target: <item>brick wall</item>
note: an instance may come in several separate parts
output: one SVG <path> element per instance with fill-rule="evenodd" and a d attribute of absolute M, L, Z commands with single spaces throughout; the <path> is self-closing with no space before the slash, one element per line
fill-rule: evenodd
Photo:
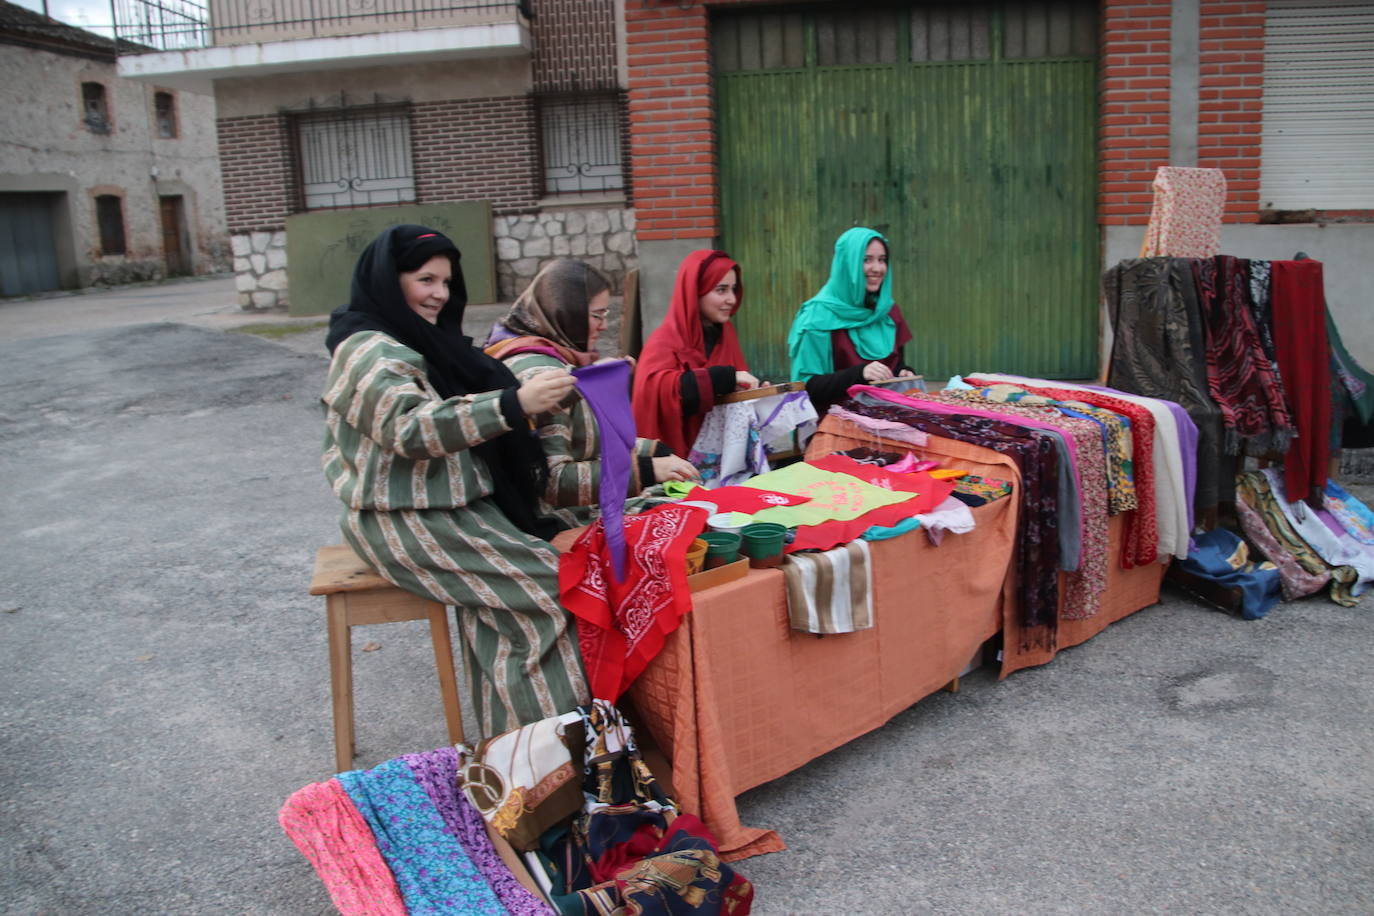
<path fill-rule="evenodd" d="M 223 119 L 217 122 L 224 199 L 228 228 L 231 234 L 283 228 L 289 209 L 289 163 L 282 118 L 270 115 Z"/>
<path fill-rule="evenodd" d="M 412 138 L 418 200 L 422 203 L 451 200 L 490 199 L 496 213 L 533 208 L 541 195 L 537 174 L 536 139 L 531 100 L 524 96 L 418 103 L 413 107 Z"/>
<path fill-rule="evenodd" d="M 534 49 L 532 64 L 533 83 L 535 92 L 564 92 L 584 90 L 612 90 L 620 88 L 617 60 L 614 0 L 536 0 L 532 25 Z"/>
<path fill-rule="evenodd" d="M 717 162 L 710 79 L 707 14 L 702 4 L 664 4 L 650 0 L 625 0 L 632 173 L 639 241 L 710 238 L 718 235 Z"/>
<path fill-rule="evenodd" d="M 1232 223 L 1254 222 L 1258 219 L 1260 182 L 1265 9 L 1265 0 L 1201 0 L 1199 122 L 1198 166 L 1223 169 L 1227 179 L 1227 201 L 1224 221 Z"/>
<path fill-rule="evenodd" d="M 1169 0 L 1103 0 L 1100 67 L 1101 84 L 1099 126 L 1099 223 L 1107 226 L 1147 223 L 1152 203 L 1152 183 L 1156 167 L 1168 164 L 1169 140 L 1170 44 L 1171 12 Z"/>

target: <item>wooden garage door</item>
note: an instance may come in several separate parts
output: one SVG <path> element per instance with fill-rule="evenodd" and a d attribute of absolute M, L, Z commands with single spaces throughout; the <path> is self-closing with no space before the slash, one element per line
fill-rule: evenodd
<path fill-rule="evenodd" d="M 796 308 L 826 280 L 835 238 L 847 227 L 868 224 L 890 238 L 894 294 L 916 336 L 907 358 L 930 379 L 980 368 L 1060 378 L 1084 378 L 1096 372 L 1097 302 L 1095 3 L 1014 4 L 826 10 L 719 16 L 712 22 L 724 245 L 745 268 L 746 305 L 737 319 L 751 364 L 773 379 L 787 376 L 786 335 Z"/>
<path fill-rule="evenodd" d="M 0 194 L 0 296 L 16 296 L 60 288 L 55 244 L 53 210 L 61 195 L 30 193 Z"/>

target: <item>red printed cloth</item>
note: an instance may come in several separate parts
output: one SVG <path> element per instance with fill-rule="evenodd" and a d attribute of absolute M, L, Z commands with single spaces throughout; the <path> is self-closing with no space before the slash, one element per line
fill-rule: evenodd
<path fill-rule="evenodd" d="M 561 602 L 578 620 L 578 639 L 592 697 L 615 702 L 653 658 L 692 606 L 686 571 L 686 553 L 691 543 L 704 528 L 708 512 L 701 507 L 668 504 L 625 518 L 625 536 L 629 551 L 625 580 L 615 582 L 604 528 L 600 519 L 587 528 L 560 557 L 559 581 Z"/>
<path fill-rule="evenodd" d="M 740 486 L 727 486 L 711 490 L 698 486 L 688 492 L 685 499 L 711 502 L 718 507 L 719 512 L 738 512 L 750 514 L 772 507 L 798 505 L 809 501 L 810 497 Z"/>
<path fill-rule="evenodd" d="M 954 479 L 937 479 L 927 471 L 908 473 L 894 472 L 878 466 L 861 463 L 851 457 L 837 453 L 806 462 L 823 470 L 848 474 L 871 484 L 895 491 L 916 494 L 915 508 L 911 515 L 927 513 L 946 499 L 955 487 Z"/>

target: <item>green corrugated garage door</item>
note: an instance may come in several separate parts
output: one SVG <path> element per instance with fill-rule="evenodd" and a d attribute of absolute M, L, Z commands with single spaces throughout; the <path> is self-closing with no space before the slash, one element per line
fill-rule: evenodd
<path fill-rule="evenodd" d="M 786 335 L 796 308 L 826 280 L 834 239 L 847 227 L 862 224 L 880 229 L 891 239 L 894 294 L 917 338 L 907 351 L 911 363 L 931 379 L 980 368 L 1062 378 L 1084 378 L 1096 372 L 1097 302 L 1095 4 L 1018 4 L 828 10 L 719 16 L 713 23 L 724 245 L 744 267 L 748 303 L 737 319 L 750 363 L 773 380 L 786 377 Z"/>

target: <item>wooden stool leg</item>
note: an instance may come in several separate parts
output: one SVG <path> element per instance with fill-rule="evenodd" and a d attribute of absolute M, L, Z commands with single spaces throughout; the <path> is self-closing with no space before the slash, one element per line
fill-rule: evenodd
<path fill-rule="evenodd" d="M 347 594 L 334 594 L 327 597 L 328 631 L 334 728 L 337 771 L 342 772 L 351 769 L 355 749 L 351 654 L 351 631 L 348 623 Z"/>
<path fill-rule="evenodd" d="M 448 729 L 450 742 L 456 744 L 464 742 L 464 733 L 461 709 L 457 687 L 456 673 L 453 662 L 451 640 L 446 606 L 432 602 L 429 606 L 429 619 L 436 666 Z"/>

